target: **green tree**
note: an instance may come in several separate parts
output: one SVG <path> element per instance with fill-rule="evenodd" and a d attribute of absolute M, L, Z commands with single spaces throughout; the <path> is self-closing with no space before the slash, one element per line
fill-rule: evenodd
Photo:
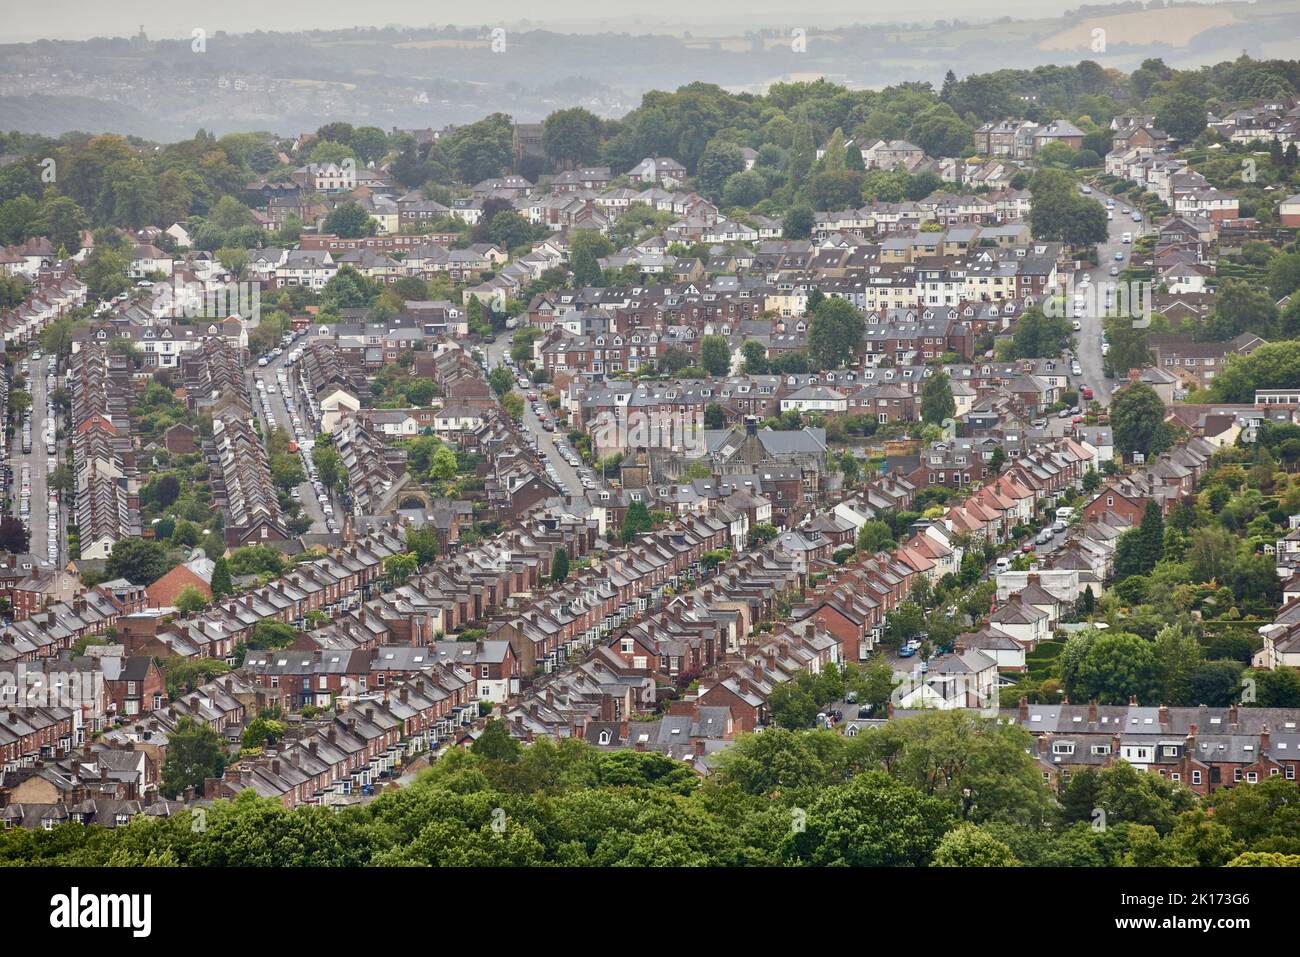
<path fill-rule="evenodd" d="M 776 684 L 769 696 L 768 704 L 772 721 L 778 726 L 792 731 L 810 727 L 818 712 L 818 706 L 811 694 L 796 681 L 786 681 Z"/>
<path fill-rule="evenodd" d="M 1126 456 L 1130 456 L 1136 451 L 1148 456 L 1156 455 L 1168 448 L 1173 440 L 1164 422 L 1165 407 L 1155 390 L 1143 383 L 1134 383 L 1121 390 L 1112 398 L 1111 411 L 1111 426 L 1116 448 Z"/>
<path fill-rule="evenodd" d="M 202 793 L 205 779 L 221 777 L 226 764 L 221 737 L 206 725 L 187 717 L 181 717 L 169 735 L 162 771 L 161 791 L 167 798 L 175 798 L 188 787 L 194 787 L 198 793 Z"/>
<path fill-rule="evenodd" d="M 455 453 L 446 445 L 440 445 L 433 454 L 430 475 L 436 481 L 449 481 L 456 476 L 458 469 Z"/>
<path fill-rule="evenodd" d="M 249 749 L 261 748 L 269 744 L 274 747 L 283 737 L 285 730 L 284 723 L 275 719 L 258 716 L 251 721 L 244 729 L 241 742 L 243 747 Z"/>
<path fill-rule="evenodd" d="M 514 385 L 513 375 L 505 365 L 498 365 L 489 372 L 488 380 L 494 392 L 499 396 L 504 395 L 512 389 Z"/>
<path fill-rule="evenodd" d="M 287 648 L 297 637 L 297 632 L 292 626 L 276 621 L 264 620 L 258 622 L 251 631 L 247 643 L 247 647 L 256 650 L 266 650 L 273 651 Z"/>
<path fill-rule="evenodd" d="M 652 530 L 653 523 L 648 509 L 644 502 L 638 500 L 630 503 L 620 528 L 620 540 L 626 544 L 631 542 L 639 535 Z"/>
<path fill-rule="evenodd" d="M 553 112 L 544 122 L 542 137 L 542 146 L 547 156 L 556 167 L 565 168 L 593 162 L 597 157 L 600 139 L 601 121 L 596 115 L 581 106 Z"/>
<path fill-rule="evenodd" d="M 813 316 L 808 335 L 808 355 L 814 366 L 822 370 L 833 370 L 848 366 L 861 348 L 865 324 L 864 316 L 846 299 L 836 297 L 824 300 L 818 307 Z"/>
<path fill-rule="evenodd" d="M 933 865 L 937 867 L 1015 867 L 1020 863 L 1008 846 L 978 826 L 971 824 L 963 824 L 945 834 L 935 851 Z"/>
<path fill-rule="evenodd" d="M 227 561 L 224 557 L 219 556 L 214 559 L 213 572 L 210 586 L 212 591 L 213 599 L 216 600 L 234 593 L 234 588 Z"/>
<path fill-rule="evenodd" d="M 793 830 L 787 838 L 788 853 L 792 860 L 817 866 L 838 865 L 875 867 L 890 866 L 923 866 L 927 864 L 953 821 L 952 813 L 944 802 L 934 797 L 927 797 L 881 772 L 872 770 L 856 775 L 846 784 L 823 789 L 808 809 L 804 828 Z"/>
<path fill-rule="evenodd" d="M 174 603 L 176 608 L 183 614 L 187 615 L 197 613 L 207 606 L 209 600 L 196 586 L 186 586 L 178 595 Z"/>
<path fill-rule="evenodd" d="M 1078 668 L 1077 687 L 1066 687 L 1072 699 L 1097 700 L 1105 704 L 1125 704 L 1134 695 L 1142 705 L 1158 703 L 1159 672 L 1151 643 L 1137 635 L 1125 632 L 1107 631 L 1092 640 Z"/>
<path fill-rule="evenodd" d="M 1072 329 L 1064 317 L 1048 317 L 1039 306 L 1032 306 L 1025 310 L 1015 325 L 1012 340 L 1012 357 L 1017 358 L 1047 358 L 1059 356 L 1068 346 Z"/>
<path fill-rule="evenodd" d="M 956 407 L 948 375 L 944 372 L 937 372 L 926 379 L 922 392 L 922 420 L 927 423 L 940 424 L 946 419 L 955 416 Z"/>
<path fill-rule="evenodd" d="M 171 566 L 166 550 L 160 543 L 138 538 L 123 538 L 114 543 L 105 567 L 108 578 L 124 578 L 135 584 L 150 585 L 168 571 Z"/>
<path fill-rule="evenodd" d="M 718 335 L 706 335 L 701 341 L 701 364 L 711 377 L 724 377 L 729 373 L 731 364 L 731 352 L 730 347 L 725 337 Z"/>
<path fill-rule="evenodd" d="M 1156 124 L 1181 143 L 1188 144 L 1195 140 L 1206 127 L 1206 110 L 1204 101 L 1192 95 L 1180 93 L 1167 98 L 1156 113 Z"/>
<path fill-rule="evenodd" d="M 419 566 L 429 565 L 435 561 L 438 553 L 438 540 L 436 532 L 430 527 L 426 526 L 418 528 L 410 526 L 406 529 L 405 538 L 407 548 L 416 555 Z"/>
<path fill-rule="evenodd" d="M 793 207 L 788 211 L 783 221 L 783 236 L 788 239 L 807 239 L 811 234 L 815 219 L 813 208 L 805 203 Z"/>
<path fill-rule="evenodd" d="M 377 226 L 363 206 L 353 200 L 339 205 L 327 215 L 324 224 L 324 231 L 347 239 L 351 239 L 374 235 Z"/>
<path fill-rule="evenodd" d="M 479 737 L 473 743 L 470 749 L 472 753 L 488 760 L 510 763 L 518 762 L 522 751 L 521 743 L 509 734 L 505 722 L 500 719 L 494 718 L 488 721 Z"/>
<path fill-rule="evenodd" d="M 1189 705 L 1194 703 L 1191 698 L 1191 677 L 1202 662 L 1201 648 L 1195 636 L 1180 626 L 1171 624 L 1164 627 L 1157 633 L 1154 644 L 1154 654 L 1159 676 L 1161 702 L 1170 705 Z"/>
<path fill-rule="evenodd" d="M 697 167 L 697 181 L 701 192 L 715 200 L 722 200 L 725 184 L 731 176 L 744 170 L 744 160 L 740 148 L 734 144 L 724 141 L 715 141 L 706 148 Z"/>
<path fill-rule="evenodd" d="M 312 450 L 313 463 L 316 467 L 318 476 L 323 486 L 330 488 L 338 487 L 344 480 L 345 472 L 341 457 L 334 447 L 327 443 L 318 441 Z"/>
<path fill-rule="evenodd" d="M 1224 526 L 1215 524 L 1195 529 L 1189 535 L 1186 555 L 1190 566 L 1190 574 L 1192 582 L 1224 582 L 1230 575 L 1235 563 L 1238 544 L 1236 536 Z"/>
<path fill-rule="evenodd" d="M 551 582 L 554 584 L 561 584 L 567 579 L 569 571 L 569 561 L 567 550 L 563 548 L 558 548 L 555 553 L 552 564 L 551 575 Z"/>
<path fill-rule="evenodd" d="M 1256 683 L 1256 704 L 1261 707 L 1282 708 L 1300 708 L 1300 673 L 1290 668 L 1281 668 L 1274 670 L 1262 670 L 1251 673 Z"/>
<path fill-rule="evenodd" d="M 867 554 L 874 554 L 879 551 L 891 549 L 896 544 L 893 530 L 888 523 L 880 520 L 872 520 L 867 522 L 859 529 L 856 541 L 858 551 Z"/>
<path fill-rule="evenodd" d="M 397 586 L 402 584 L 418 571 L 419 562 L 417 556 L 412 552 L 394 554 L 384 558 L 383 563 L 385 574 L 385 579 L 390 586 Z"/>

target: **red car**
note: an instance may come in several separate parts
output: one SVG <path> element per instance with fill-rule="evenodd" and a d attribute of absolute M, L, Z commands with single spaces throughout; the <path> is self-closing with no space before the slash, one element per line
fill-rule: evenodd
<path fill-rule="evenodd" d="M 528 392 L 528 400 L 531 402 L 536 402 L 538 399 L 538 394 L 535 392 Z"/>
<path fill-rule="evenodd" d="M 1092 389 L 1088 387 L 1084 387 L 1081 391 L 1082 391 L 1082 395 L 1085 400 L 1092 400 L 1094 397 L 1094 393 Z"/>
<path fill-rule="evenodd" d="M 1025 554 L 1032 553 L 1033 549 L 1033 545 L 1027 543 L 1021 546 L 1021 552 Z"/>

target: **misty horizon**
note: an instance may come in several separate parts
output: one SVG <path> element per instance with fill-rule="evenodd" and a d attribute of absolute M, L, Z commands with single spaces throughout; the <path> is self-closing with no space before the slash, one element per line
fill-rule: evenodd
<path fill-rule="evenodd" d="M 792 16 L 787 5 L 776 0 L 755 0 L 744 5 L 744 23 L 715 10 L 703 15 L 691 0 L 664 0 L 652 16 L 640 13 L 592 15 L 588 5 L 568 0 L 548 3 L 542 12 L 525 0 L 505 0 L 495 6 L 496 16 L 489 18 L 462 15 L 460 7 L 442 12 L 439 5 L 403 0 L 386 3 L 383 22 L 359 23 L 355 5 L 329 2 L 312 4 L 310 25 L 291 8 L 268 6 L 255 0 L 234 0 L 196 15 L 187 10 L 160 10 L 157 4 L 134 0 L 115 3 L 110 7 L 88 0 L 53 0 L 43 5 L 10 9 L 0 30 L 0 43 L 28 43 L 44 40 L 72 41 L 135 37 L 141 29 L 151 39 L 182 39 L 196 28 L 230 34 L 265 32 L 301 33 L 338 30 L 388 28 L 420 30 L 453 27 L 458 29 L 493 26 L 572 33 L 626 33 L 634 35 L 742 35 L 750 31 L 787 27 L 826 29 L 876 24 L 926 25 L 942 21 L 989 22 L 1004 18 L 1028 20 L 1057 17 L 1086 5 L 1074 0 L 974 0 L 955 11 L 950 0 L 890 0 L 867 7 L 853 0 L 830 0 L 809 17 L 806 10 Z M 1185 0 L 1204 5 L 1238 3 L 1242 0 Z"/>

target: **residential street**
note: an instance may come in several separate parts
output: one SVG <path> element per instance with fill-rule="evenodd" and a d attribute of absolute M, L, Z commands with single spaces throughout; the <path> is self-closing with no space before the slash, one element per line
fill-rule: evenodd
<path fill-rule="evenodd" d="M 43 568 L 62 565 L 66 555 L 66 537 L 64 533 L 64 503 L 57 504 L 53 511 L 55 526 L 52 540 L 48 522 L 51 512 L 48 502 L 49 455 L 46 443 L 48 389 L 46 376 L 53 369 L 54 359 L 44 355 L 40 360 L 29 361 L 26 387 L 32 397 L 31 416 L 32 450 L 24 455 L 21 420 L 17 425 L 10 452 L 13 471 L 15 510 L 26 497 L 31 513 L 24 519 L 30 534 L 29 551 L 39 559 Z M 57 560 L 51 560 L 48 549 L 51 543 L 57 543 Z M 30 495 L 23 496 L 25 474 L 30 487 Z"/>
<path fill-rule="evenodd" d="M 532 408 L 533 403 L 527 400 L 527 390 L 519 390 L 516 384 L 516 390 L 520 391 L 525 400 L 524 429 L 536 437 L 538 450 L 545 454 L 546 460 L 555 468 L 565 493 L 580 498 L 584 491 L 579 473 L 562 458 L 560 452 L 561 447 L 571 451 L 560 430 L 562 426 L 557 425 L 556 432 L 546 432 Z M 501 334 L 496 340 L 482 347 L 488 362 L 488 372 L 500 364 L 509 353 L 511 335 L 507 332 Z"/>
<path fill-rule="evenodd" d="M 1124 232 L 1132 233 L 1134 242 L 1147 231 L 1147 222 L 1135 223 L 1130 216 L 1123 214 L 1122 210 L 1133 208 L 1124 198 L 1116 198 L 1113 218 L 1108 222 L 1109 234 L 1107 241 L 1098 247 L 1099 265 L 1087 272 L 1097 292 L 1098 309 L 1086 308 L 1078 317 L 1081 328 L 1074 335 L 1076 345 L 1075 352 L 1083 373 L 1082 377 L 1072 377 L 1075 386 L 1087 386 L 1093 389 L 1096 400 L 1108 406 L 1110 396 L 1117 383 L 1105 377 L 1102 352 L 1103 316 L 1106 284 L 1116 282 L 1117 278 L 1110 275 L 1111 266 L 1118 266 L 1122 272 L 1127 266 L 1132 252 L 1133 245 L 1122 243 Z M 1111 197 L 1095 189 L 1091 196 L 1104 205 Z M 1082 271 L 1074 277 L 1075 291 L 1083 290 Z M 1116 252 L 1124 252 L 1123 263 L 1114 259 Z M 1091 304 L 1091 295 L 1085 299 Z M 1067 300 L 1067 309 L 1072 304 Z"/>
<path fill-rule="evenodd" d="M 294 342 L 264 367 L 257 366 L 255 357 L 247 373 L 250 391 L 255 406 L 265 428 L 273 425 L 294 439 L 294 431 L 278 372 L 283 369 L 287 375 L 288 388 L 295 389 L 297 380 L 288 361 L 289 354 L 298 349 L 304 349 L 310 340 L 309 335 L 304 335 Z M 328 533 L 325 514 L 310 480 L 299 485 L 300 503 L 305 514 L 312 519 L 311 535 Z M 294 396 L 295 410 L 309 439 L 314 437 L 315 425 L 311 422 L 304 395 L 300 391 Z M 340 507 L 335 494 L 329 491 L 336 519 L 341 517 Z M 273 421 L 268 422 L 262 399 L 263 394 L 269 402 Z M 256 379 L 260 374 L 268 390 L 264 394 L 256 388 Z M 275 394 L 270 393 L 270 388 L 275 388 Z"/>

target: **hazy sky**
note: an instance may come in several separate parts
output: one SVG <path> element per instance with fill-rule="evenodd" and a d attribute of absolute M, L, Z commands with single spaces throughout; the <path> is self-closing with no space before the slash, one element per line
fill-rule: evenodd
<path fill-rule="evenodd" d="M 703 5 L 697 0 L 656 0 L 651 14 L 644 5 L 618 0 L 597 4 L 589 0 L 496 0 L 487 16 L 487 6 L 426 0 L 388 0 L 375 6 L 373 22 L 359 23 L 368 11 L 351 0 L 277 0 L 225 0 L 212 4 L 161 3 L 156 0 L 42 0 L 34 3 L 0 0 L 0 42 L 134 35 L 140 26 L 153 38 L 188 36 L 196 26 L 211 32 L 295 31 L 395 24 L 422 26 L 453 24 L 467 26 L 510 25 L 526 19 L 539 26 L 563 32 L 652 32 L 741 33 L 752 27 L 828 26 L 881 21 L 915 22 L 954 19 L 1051 17 L 1078 6 L 1084 0 L 822 0 L 809 8 L 783 0 L 717 0 Z"/>

